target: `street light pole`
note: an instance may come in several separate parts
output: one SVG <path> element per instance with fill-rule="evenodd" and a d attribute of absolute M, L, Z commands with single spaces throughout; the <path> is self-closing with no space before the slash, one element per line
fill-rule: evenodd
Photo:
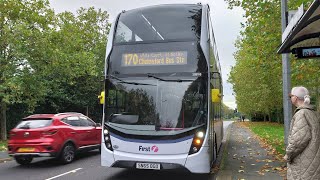
<path fill-rule="evenodd" d="M 283 86 L 283 99 L 284 119 L 285 139 L 285 144 L 287 147 L 288 143 L 288 139 L 290 124 L 291 119 L 292 115 L 292 105 L 290 99 L 288 96 L 289 92 L 290 94 L 291 86 L 291 80 L 290 63 L 289 54 L 285 53 L 287 54 L 282 54 L 282 66 Z M 287 26 L 288 21 L 287 0 L 281 0 L 281 19 L 282 29 L 282 33 L 284 32 Z"/>

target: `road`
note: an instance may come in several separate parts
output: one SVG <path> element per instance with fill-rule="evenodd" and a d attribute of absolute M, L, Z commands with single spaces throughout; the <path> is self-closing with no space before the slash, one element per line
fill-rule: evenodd
<path fill-rule="evenodd" d="M 0 179 L 5 179 L 12 180 L 10 179 L 29 180 L 99 180 L 134 180 L 138 179 L 167 180 L 173 180 L 182 179 L 186 180 L 197 179 L 213 179 L 213 174 L 209 177 L 204 178 L 200 176 L 188 173 L 189 172 L 174 172 L 130 170 L 117 168 L 108 168 L 100 166 L 100 155 L 98 151 L 94 151 L 81 154 L 70 164 L 64 165 L 59 164 L 56 160 L 48 158 L 37 158 L 28 166 L 22 166 L 18 165 L 15 161 L 9 161 L 4 163 L 0 163 Z M 226 128 L 231 122 L 226 121 L 224 124 L 224 128 L 226 131 Z"/>
<path fill-rule="evenodd" d="M 162 179 L 170 180 L 168 179 L 176 180 L 182 178 L 189 180 L 199 177 L 186 172 L 173 173 L 175 172 L 144 171 L 131 170 L 116 168 L 108 168 L 100 166 L 100 156 L 98 151 L 93 151 L 91 152 L 85 153 L 79 156 L 75 161 L 70 164 L 62 165 L 53 159 L 45 158 L 40 158 L 36 159 L 28 166 L 22 166 L 18 165 L 15 161 L 11 161 L 4 163 L 0 163 L 0 179 L 6 180 L 4 179 L 12 180 L 10 179 L 29 180 L 95 180 L 114 180 L 147 179 L 158 180 Z"/>

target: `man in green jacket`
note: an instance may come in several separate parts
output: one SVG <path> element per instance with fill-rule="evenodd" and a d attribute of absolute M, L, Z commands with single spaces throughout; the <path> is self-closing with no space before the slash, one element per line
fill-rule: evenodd
<path fill-rule="evenodd" d="M 310 98 L 308 90 L 304 87 L 293 87 L 290 96 L 292 104 L 297 107 L 297 108 L 291 122 L 289 135 L 288 140 L 288 145 L 286 149 L 286 154 L 284 158 L 287 162 L 288 171 L 287 172 L 287 180 L 320 180 L 320 126 L 319 115 L 310 104 Z"/>

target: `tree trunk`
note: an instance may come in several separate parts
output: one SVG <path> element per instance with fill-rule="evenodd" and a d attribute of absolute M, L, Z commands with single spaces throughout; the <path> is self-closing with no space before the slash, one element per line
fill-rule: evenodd
<path fill-rule="evenodd" d="M 271 122 L 271 113 L 269 111 L 268 117 L 268 121 Z"/>
<path fill-rule="evenodd" d="M 1 127 L 0 131 L 1 137 L 0 136 L 1 140 L 7 140 L 7 135 L 6 120 L 6 112 L 7 106 L 5 102 L 1 100 L 0 105 L 0 127 Z"/>
<path fill-rule="evenodd" d="M 320 91 L 320 87 L 317 87 L 316 90 L 316 100 L 317 104 L 316 102 L 317 111 L 320 112 L 320 95 L 319 97 Z M 320 84 L 320 79 L 319 82 Z"/>
<path fill-rule="evenodd" d="M 279 123 L 280 125 L 281 121 L 281 117 L 279 116 L 283 115 L 279 112 L 278 108 L 276 111 L 277 123 Z"/>
<path fill-rule="evenodd" d="M 90 107 L 86 106 L 86 116 L 89 116 L 89 108 Z"/>
<path fill-rule="evenodd" d="M 268 115 L 264 114 L 264 122 L 266 122 L 266 116 Z"/>

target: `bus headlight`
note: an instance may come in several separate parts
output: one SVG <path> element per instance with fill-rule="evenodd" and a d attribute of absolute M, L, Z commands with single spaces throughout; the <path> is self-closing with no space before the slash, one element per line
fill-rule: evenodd
<path fill-rule="evenodd" d="M 110 132 L 106 129 L 104 129 L 103 133 L 104 131 L 104 135 L 110 134 L 108 133 Z"/>
<path fill-rule="evenodd" d="M 110 150 L 111 151 L 113 151 L 112 144 L 111 145 L 111 140 L 109 131 L 105 125 L 103 132 L 105 143 L 106 148 Z"/>
<path fill-rule="evenodd" d="M 196 132 L 192 142 L 192 144 L 189 151 L 189 155 L 196 153 L 200 150 L 204 140 L 205 134 L 205 132 L 201 130 Z"/>
<path fill-rule="evenodd" d="M 109 139 L 109 136 L 105 136 L 105 141 L 109 141 L 110 137 Z"/>
<path fill-rule="evenodd" d="M 198 151 L 197 147 L 193 147 L 192 151 L 193 149 L 193 152 L 197 152 Z"/>
<path fill-rule="evenodd" d="M 195 145 L 200 145 L 202 143 L 201 140 L 196 138 L 194 142 Z"/>
<path fill-rule="evenodd" d="M 200 138 L 204 138 L 204 133 L 202 131 L 198 131 L 200 132 L 197 132 L 197 137 Z"/>

